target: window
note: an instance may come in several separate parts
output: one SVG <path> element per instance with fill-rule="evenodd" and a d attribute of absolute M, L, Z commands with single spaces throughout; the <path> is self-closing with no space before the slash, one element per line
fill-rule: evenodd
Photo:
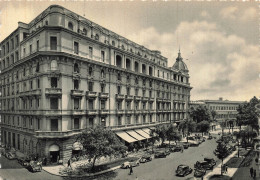
<path fill-rule="evenodd" d="M 9 52 L 9 43 L 8 41 L 6 45 L 7 51 L 8 54 Z"/>
<path fill-rule="evenodd" d="M 101 126 L 105 127 L 106 126 L 106 122 L 104 117 L 102 118 L 101 119 Z"/>
<path fill-rule="evenodd" d="M 128 110 L 132 109 L 131 108 L 131 101 L 127 101 L 126 104 L 127 111 Z"/>
<path fill-rule="evenodd" d="M 143 123 L 146 123 L 146 117 L 147 116 L 143 115 Z"/>
<path fill-rule="evenodd" d="M 36 70 L 34 71 L 39 72 L 39 62 L 37 62 L 36 66 Z"/>
<path fill-rule="evenodd" d="M 142 73 L 145 74 L 146 74 L 146 65 L 144 64 L 142 64 Z"/>
<path fill-rule="evenodd" d="M 149 105 L 149 109 L 152 110 L 153 108 L 153 102 L 150 102 Z"/>
<path fill-rule="evenodd" d="M 93 47 L 89 47 L 89 58 L 92 58 L 93 56 Z"/>
<path fill-rule="evenodd" d="M 48 21 L 45 21 L 45 25 L 48 25 Z"/>
<path fill-rule="evenodd" d="M 99 35 L 97 33 L 95 36 L 95 40 L 99 40 Z"/>
<path fill-rule="evenodd" d="M 51 50 L 57 50 L 57 37 L 50 37 L 50 46 Z"/>
<path fill-rule="evenodd" d="M 93 110 L 94 108 L 94 103 L 93 99 L 89 99 L 89 104 L 88 102 L 89 108 L 89 110 Z"/>
<path fill-rule="evenodd" d="M 93 118 L 89 118 L 89 126 L 92 127 L 94 126 L 94 119 Z"/>
<path fill-rule="evenodd" d="M 37 40 L 36 45 L 36 51 L 39 51 L 39 40 Z"/>
<path fill-rule="evenodd" d="M 117 86 L 117 94 L 121 94 L 121 87 L 119 86 Z"/>
<path fill-rule="evenodd" d="M 149 98 L 152 98 L 152 91 L 150 89 L 149 94 Z"/>
<path fill-rule="evenodd" d="M 143 86 L 146 86 L 146 82 L 144 78 L 143 81 Z"/>
<path fill-rule="evenodd" d="M 37 88 L 40 88 L 40 79 L 37 79 Z"/>
<path fill-rule="evenodd" d="M 30 88 L 32 91 L 33 87 L 33 81 L 30 81 Z"/>
<path fill-rule="evenodd" d="M 118 116 L 118 124 L 119 126 L 123 124 L 122 123 L 121 116 Z"/>
<path fill-rule="evenodd" d="M 74 101 L 74 109 L 76 110 L 80 109 L 80 100 L 77 98 L 75 98 Z"/>
<path fill-rule="evenodd" d="M 75 54 L 79 54 L 79 43 L 78 42 L 74 42 L 74 52 Z"/>
<path fill-rule="evenodd" d="M 135 62 L 135 72 L 139 72 L 138 69 L 139 69 L 139 65 L 138 62 Z"/>
<path fill-rule="evenodd" d="M 79 118 L 74 118 L 74 129 L 79 129 Z"/>
<path fill-rule="evenodd" d="M 126 61 L 126 68 L 127 70 L 131 70 L 131 63 L 130 59 L 127 58 Z"/>
<path fill-rule="evenodd" d="M 93 71 L 92 67 L 89 67 L 89 76 L 92 76 Z"/>
<path fill-rule="evenodd" d="M 144 98 L 146 94 L 146 90 L 143 90 L 143 96 Z"/>
<path fill-rule="evenodd" d="M 160 71 L 158 69 L 158 78 L 160 75 Z"/>
<path fill-rule="evenodd" d="M 51 88 L 57 88 L 57 83 L 58 81 L 56 77 L 51 77 Z"/>
<path fill-rule="evenodd" d="M 58 109 L 58 98 L 50 98 L 50 105 L 51 109 Z"/>
<path fill-rule="evenodd" d="M 71 30 L 73 30 L 73 26 L 72 22 L 69 22 L 68 24 L 68 28 Z"/>
<path fill-rule="evenodd" d="M 14 47 L 14 39 L 11 39 L 11 48 L 13 51 Z"/>
<path fill-rule="evenodd" d="M 119 78 L 117 78 L 120 82 L 121 78 L 121 74 L 119 72 L 117 77 Z"/>
<path fill-rule="evenodd" d="M 30 54 L 32 54 L 32 45 L 28 46 L 30 47 Z"/>
<path fill-rule="evenodd" d="M 17 47 L 19 43 L 19 39 L 17 34 L 15 37 L 16 44 L 16 48 Z"/>
<path fill-rule="evenodd" d="M 116 57 L 116 66 L 120 68 L 122 67 L 122 57 L 118 55 Z"/>
<path fill-rule="evenodd" d="M 78 90 L 79 88 L 79 80 L 74 80 L 74 90 Z"/>
<path fill-rule="evenodd" d="M 101 100 L 100 104 L 101 102 L 101 110 L 105 110 L 106 106 L 105 108 L 105 100 Z"/>
<path fill-rule="evenodd" d="M 105 76 L 103 68 L 101 71 L 101 78 L 104 78 Z"/>
<path fill-rule="evenodd" d="M 112 41 L 112 46 L 115 46 L 115 41 Z"/>
<path fill-rule="evenodd" d="M 40 119 L 37 119 L 37 129 L 40 130 L 40 126 L 41 128 L 40 124 L 41 125 L 40 121 L 41 123 Z"/>
<path fill-rule="evenodd" d="M 39 108 L 40 102 L 40 101 L 37 97 L 36 102 L 36 108 Z"/>
<path fill-rule="evenodd" d="M 74 65 L 74 73 L 79 73 L 79 66 L 76 62 Z"/>
<path fill-rule="evenodd" d="M 130 87 L 127 87 L 127 95 L 130 96 Z"/>
<path fill-rule="evenodd" d="M 18 61 L 19 59 L 19 54 L 17 50 L 15 53 L 15 60 Z"/>
<path fill-rule="evenodd" d="M 94 83 L 93 82 L 89 82 L 89 91 L 92 92 L 93 90 L 93 85 Z"/>
<path fill-rule="evenodd" d="M 146 107 L 146 102 L 143 102 L 143 108 L 145 111 Z"/>
<path fill-rule="evenodd" d="M 135 84 L 138 85 L 138 78 L 135 79 Z"/>
<path fill-rule="evenodd" d="M 58 119 L 51 119 L 51 131 L 58 131 Z"/>
<path fill-rule="evenodd" d="M 136 88 L 135 91 L 135 96 L 138 96 L 138 88 Z"/>
<path fill-rule="evenodd" d="M 101 93 L 105 93 L 105 84 L 101 84 Z"/>
<path fill-rule="evenodd" d="M 83 32 L 82 30 L 83 35 L 87 35 L 87 31 L 84 27 Z"/>
<path fill-rule="evenodd" d="M 117 109 L 120 110 L 122 109 L 122 102 L 121 101 L 117 101 Z"/>
<path fill-rule="evenodd" d="M 105 62 L 105 52 L 103 51 L 101 51 L 101 61 L 104 62 Z"/>

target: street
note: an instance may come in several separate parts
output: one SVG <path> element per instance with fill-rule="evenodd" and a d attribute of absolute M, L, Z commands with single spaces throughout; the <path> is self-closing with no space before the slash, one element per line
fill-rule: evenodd
<path fill-rule="evenodd" d="M 118 180 L 125 179 L 136 179 L 136 177 L 140 180 L 144 180 L 157 179 L 155 180 L 164 179 L 168 179 L 181 180 L 186 179 L 190 177 L 193 177 L 194 173 L 194 171 L 189 175 L 185 177 L 179 177 L 175 176 L 175 171 L 180 164 L 188 165 L 189 166 L 193 169 L 194 165 L 197 161 L 201 161 L 206 157 L 212 157 L 216 160 L 218 161 L 217 164 L 220 162 L 213 153 L 213 150 L 216 148 L 217 144 L 214 138 L 211 140 L 207 140 L 198 147 L 190 147 L 182 152 L 184 153 L 178 152 L 172 153 L 168 156 L 165 158 L 158 159 L 154 159 L 150 162 L 142 164 L 140 166 L 133 168 L 133 174 L 128 176 L 129 170 L 121 169 L 116 170 L 117 175 L 114 179 Z"/>
<path fill-rule="evenodd" d="M 0 180 L 5 180 L 3 179 L 10 180 L 51 180 L 61 180 L 64 178 L 57 176 L 51 175 L 48 173 L 44 171 L 34 173 L 30 172 L 25 168 L 20 165 L 17 161 L 18 160 L 9 160 L 3 156 L 1 154 L 0 161 L 1 166 L 0 173 Z"/>

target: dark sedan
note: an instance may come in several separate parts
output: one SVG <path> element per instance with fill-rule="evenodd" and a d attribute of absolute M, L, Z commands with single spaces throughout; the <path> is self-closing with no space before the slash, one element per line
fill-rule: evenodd
<path fill-rule="evenodd" d="M 205 175 L 206 174 L 206 170 L 202 168 L 200 169 L 195 169 L 194 174 L 195 177 L 201 177 Z"/>
<path fill-rule="evenodd" d="M 185 165 L 179 165 L 177 168 L 176 172 L 175 170 L 176 176 L 183 176 L 181 177 L 187 176 L 187 175 L 192 173 L 192 170 L 189 166 Z"/>

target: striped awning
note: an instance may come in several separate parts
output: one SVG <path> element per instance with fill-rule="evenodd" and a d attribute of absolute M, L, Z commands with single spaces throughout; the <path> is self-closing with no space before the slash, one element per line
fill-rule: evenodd
<path fill-rule="evenodd" d="M 125 141 L 127 141 L 129 143 L 135 142 L 138 141 L 138 140 L 132 137 L 125 132 L 123 131 L 118 131 L 120 132 L 116 132 L 116 133 L 119 137 Z"/>
<path fill-rule="evenodd" d="M 142 140 L 146 139 L 146 138 L 140 135 L 133 130 L 129 130 L 125 132 L 129 133 L 128 134 L 138 140 Z"/>
<path fill-rule="evenodd" d="M 145 132 L 141 129 L 135 129 L 136 132 L 147 139 L 151 138 L 150 135 Z"/>

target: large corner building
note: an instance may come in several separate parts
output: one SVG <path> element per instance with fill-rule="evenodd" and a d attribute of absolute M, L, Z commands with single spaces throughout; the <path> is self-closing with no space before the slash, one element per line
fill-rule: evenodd
<path fill-rule="evenodd" d="M 190 96 L 189 71 L 182 59 L 180 51 L 173 67 L 167 67 L 169 61 L 156 50 L 150 50 L 123 37 L 60 6 L 52 5 L 45 10 L 28 24 L 19 22 L 18 28 L 14 31 L 0 43 L 1 51 L 1 102 L 2 106 L 1 117 L 1 142 L 15 148 L 26 154 L 36 154 L 43 156 L 51 157 L 50 161 L 56 161 L 58 156 L 64 160 L 69 159 L 72 153 L 76 135 L 82 132 L 85 128 L 92 127 L 98 124 L 113 130 L 127 143 L 138 141 L 145 137 L 140 135 L 148 128 L 158 124 L 171 123 L 177 123 L 187 117 L 187 112 Z"/>

